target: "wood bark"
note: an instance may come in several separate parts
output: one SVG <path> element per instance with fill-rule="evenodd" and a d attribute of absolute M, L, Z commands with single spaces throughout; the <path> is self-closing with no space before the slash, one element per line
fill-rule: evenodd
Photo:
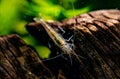
<path fill-rule="evenodd" d="M 50 58 L 46 59 L 40 59 L 35 50 L 30 46 L 26 44 L 25 43 L 20 37 L 16 35 L 12 35 L 4 36 L 0 37 L 0 78 L 3 79 L 119 79 L 120 77 L 120 61 L 119 63 L 120 57 L 120 10 L 114 10 L 110 9 L 112 10 L 103 10 L 95 11 L 84 14 L 78 15 L 72 18 L 59 22 L 51 22 L 47 21 L 47 23 L 53 27 L 55 31 L 62 35 L 64 39 L 68 39 L 72 36 L 74 37 L 72 38 L 68 41 L 67 42 L 73 45 L 74 45 L 74 49 L 76 53 L 80 58 L 82 62 L 83 63 L 78 62 L 75 57 L 71 56 L 71 59 L 68 55 L 64 54 L 61 53 L 63 53 L 60 48 L 56 46 L 42 26 L 43 25 L 33 22 L 32 22 L 26 25 L 26 28 L 31 35 L 33 36 L 40 42 L 44 45 L 50 48 L 51 52 Z M 61 27 L 65 32 L 64 34 L 62 30 L 61 29 L 60 31 Z"/>
<path fill-rule="evenodd" d="M 14 35 L 9 35 L 0 37 L 0 79 L 41 79 L 39 78 L 44 79 L 52 79 L 50 78 L 54 77 L 52 73 L 49 70 L 42 62 L 38 56 L 35 50 L 30 46 L 26 44 L 25 43 L 18 35 L 12 34 Z"/>

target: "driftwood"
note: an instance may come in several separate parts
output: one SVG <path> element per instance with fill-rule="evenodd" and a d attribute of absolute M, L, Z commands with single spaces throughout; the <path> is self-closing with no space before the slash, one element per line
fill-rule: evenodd
<path fill-rule="evenodd" d="M 52 74 L 48 69 L 42 62 L 39 58 L 38 55 L 37 55 L 35 50 L 30 46 L 25 44 L 25 42 L 17 35 L 13 35 L 15 34 L 11 35 L 0 37 L 0 79 L 40 79 L 38 78 L 45 79 L 43 78 L 47 79 L 51 79 L 53 76 Z M 36 63 L 33 62 L 38 62 Z"/>
<path fill-rule="evenodd" d="M 80 58 L 82 61 L 82 63 L 80 63 L 73 57 L 70 59 L 68 55 L 64 54 L 61 53 L 63 53 L 54 43 L 48 35 L 42 26 L 43 25 L 34 22 L 27 24 L 26 27 L 30 34 L 43 44 L 50 48 L 51 52 L 50 58 L 46 59 L 43 60 L 39 58 L 35 50 L 30 46 L 25 44 L 25 43 L 19 36 L 15 35 L 2 36 L 0 39 L 0 78 L 3 79 L 119 79 L 120 77 L 120 61 L 119 63 L 120 55 L 120 10 L 100 10 L 98 11 L 90 12 L 85 14 L 79 15 L 70 19 L 62 21 L 63 22 L 46 22 L 50 25 L 59 33 L 66 39 L 69 39 L 73 34 L 73 39 L 72 37 L 70 42 L 69 40 L 68 43 L 72 44 L 76 47 L 74 49 L 76 53 Z M 66 32 L 64 33 L 60 30 L 60 27 Z M 71 41 L 74 40 L 74 42 Z"/>

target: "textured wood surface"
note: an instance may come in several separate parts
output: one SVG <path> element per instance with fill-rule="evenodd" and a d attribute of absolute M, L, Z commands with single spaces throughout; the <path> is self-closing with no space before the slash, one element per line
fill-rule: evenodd
<path fill-rule="evenodd" d="M 34 22 L 27 24 L 26 27 L 29 33 L 33 36 L 40 42 L 50 48 L 51 52 L 50 58 L 43 60 L 40 59 L 37 55 L 36 51 L 30 46 L 26 45 L 24 41 L 18 36 L 16 35 L 12 35 L 4 36 L 0 37 L 0 78 L 3 79 L 119 79 L 120 77 L 120 61 L 119 63 L 120 57 L 120 10 L 98 10 L 100 11 L 95 11 L 84 14 L 79 15 L 61 22 L 46 22 L 50 25 L 59 33 L 66 39 L 70 38 L 73 35 L 74 38 L 70 39 L 75 41 L 74 42 L 68 41 L 68 43 L 75 45 L 74 49 L 76 53 L 80 58 L 82 61 L 82 63 L 79 63 L 73 56 L 71 60 L 70 60 L 69 56 L 64 54 L 61 53 L 63 53 L 54 43 L 48 35 L 42 26 L 43 25 Z M 65 32 L 64 34 L 60 31 L 59 27 L 61 27 Z"/>
<path fill-rule="evenodd" d="M 35 51 L 31 47 L 26 44 L 25 43 L 18 35 L 14 35 L 15 34 L 11 35 L 5 36 L 0 37 L 0 79 L 37 79 L 41 78 L 42 79 L 46 78 L 47 79 L 51 79 L 53 76 L 51 72 L 44 65 L 37 55 Z"/>
<path fill-rule="evenodd" d="M 80 15 L 74 17 L 70 19 L 65 20 L 61 22 L 48 22 L 49 26 L 50 25 L 59 33 L 66 39 L 67 39 L 72 35 L 74 35 L 74 43 L 75 49 L 74 49 L 78 55 L 85 57 L 81 59 L 83 63 L 84 64 L 77 63 L 76 60 L 72 59 L 73 63 L 72 67 L 71 65 L 70 67 L 70 62 L 69 58 L 66 60 L 65 61 L 64 56 L 62 57 L 55 58 L 55 59 L 44 62 L 49 69 L 51 69 L 51 71 L 57 73 L 57 76 L 62 75 L 63 79 L 87 79 L 116 79 L 120 78 L 120 61 L 119 63 L 120 55 L 120 11 L 118 10 L 98 10 L 100 11 L 95 11 Z M 34 23 L 29 23 L 26 27 L 27 29 L 38 41 L 42 41 L 43 44 L 47 46 L 51 49 L 52 53 L 51 57 L 56 56 L 56 52 L 61 52 L 54 44 L 50 39 L 46 32 L 40 24 L 37 24 L 33 22 Z M 65 32 L 65 34 L 62 34 L 60 30 L 59 31 L 58 26 L 62 27 Z M 48 41 L 51 45 L 51 47 L 48 46 Z M 58 67 L 56 68 L 52 68 L 53 66 Z M 58 65 L 55 64 L 57 63 Z M 51 64 L 52 62 L 52 66 Z"/>

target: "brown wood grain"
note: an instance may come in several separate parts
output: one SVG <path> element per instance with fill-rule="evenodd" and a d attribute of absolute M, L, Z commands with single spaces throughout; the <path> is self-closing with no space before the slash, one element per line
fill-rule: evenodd
<path fill-rule="evenodd" d="M 42 26 L 43 25 L 33 22 L 32 22 L 26 25 L 26 28 L 31 35 L 44 45 L 48 47 L 51 51 L 51 55 L 50 56 L 47 60 L 43 60 L 38 57 L 37 53 L 34 48 L 28 45 L 17 35 L 13 34 L 14 35 L 1 36 L 0 39 L 0 79 L 119 79 L 120 77 L 120 61 L 119 63 L 120 57 L 120 10 L 114 9 L 110 9 L 112 10 L 102 10 L 94 11 L 76 16 L 72 18 L 64 20 L 60 22 L 46 22 L 52 27 L 60 34 L 62 35 L 64 39 L 68 39 L 72 34 L 75 37 L 70 40 L 74 40 L 74 42 L 67 41 L 69 43 L 74 45 L 74 49 L 76 53 L 80 58 L 82 61 L 82 63 L 80 63 L 73 57 L 71 57 L 71 61 L 68 55 L 62 54 L 63 53 L 60 48 L 56 46 Z M 62 28 L 65 32 L 64 34 L 62 33 L 58 27 L 58 26 Z"/>

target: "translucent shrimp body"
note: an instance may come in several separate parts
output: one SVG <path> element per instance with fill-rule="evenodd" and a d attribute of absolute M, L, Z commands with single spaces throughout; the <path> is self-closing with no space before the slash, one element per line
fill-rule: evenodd
<path fill-rule="evenodd" d="M 49 25 L 41 18 L 34 18 L 35 22 L 42 24 L 42 25 L 50 37 L 54 42 L 63 52 L 64 53 L 70 56 L 68 57 L 71 57 L 71 55 L 74 55 L 80 63 L 82 63 L 80 59 L 76 53 L 75 52 L 65 40 L 60 34 L 59 34 Z"/>
<path fill-rule="evenodd" d="M 51 26 L 46 23 L 45 22 L 42 18 L 34 18 L 34 20 L 38 23 L 42 24 L 42 25 L 47 32 L 50 37 L 54 42 L 57 46 L 62 46 L 66 45 L 66 43 L 63 39 L 61 35 L 56 32 Z"/>

